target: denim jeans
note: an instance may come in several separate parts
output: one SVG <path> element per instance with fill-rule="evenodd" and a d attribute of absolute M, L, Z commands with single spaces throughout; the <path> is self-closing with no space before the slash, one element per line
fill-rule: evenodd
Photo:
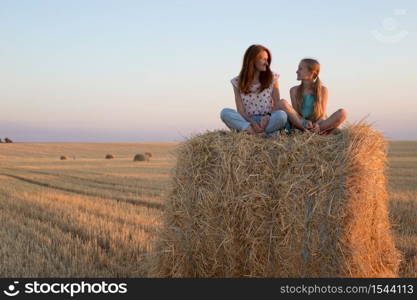
<path fill-rule="evenodd" d="M 250 123 L 243 118 L 236 110 L 228 108 L 224 108 L 220 114 L 221 119 L 230 129 L 234 129 L 240 131 L 247 129 Z M 274 110 L 271 114 L 269 121 L 265 129 L 265 133 L 269 134 L 284 128 L 287 121 L 287 115 L 284 111 L 280 110 Z M 254 115 L 249 117 L 258 124 L 264 116 L 262 115 Z"/>

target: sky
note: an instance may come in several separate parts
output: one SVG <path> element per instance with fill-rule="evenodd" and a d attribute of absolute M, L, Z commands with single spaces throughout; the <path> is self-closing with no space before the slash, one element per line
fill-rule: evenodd
<path fill-rule="evenodd" d="M 321 64 L 320 77 L 329 92 L 327 114 L 344 107 L 348 113 L 348 122 L 353 123 L 364 119 L 391 140 L 417 140 L 417 90 L 417 1 L 214 1 L 206 1 L 48 0 L 0 0 L 0 138 L 8 137 L 17 142 L 157 142 L 180 141 L 189 136 L 209 130 L 226 128 L 218 116 L 223 107 L 235 108 L 234 95 L 230 79 L 238 75 L 245 50 L 252 44 L 262 44 L 272 52 L 271 70 L 280 74 L 280 97 L 289 99 L 289 89 L 298 83 L 295 72 L 300 60 L 305 57 L 317 58 Z"/>

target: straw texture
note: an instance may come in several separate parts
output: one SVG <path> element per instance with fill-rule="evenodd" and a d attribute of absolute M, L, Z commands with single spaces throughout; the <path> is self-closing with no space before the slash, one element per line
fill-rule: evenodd
<path fill-rule="evenodd" d="M 347 125 L 338 135 L 322 136 L 310 133 L 286 135 L 266 139 L 242 133 L 215 131 L 196 136 L 187 140 L 179 148 L 177 164 L 173 174 L 172 190 L 167 201 L 162 224 L 155 240 L 154 250 L 149 258 L 149 277 L 393 277 L 397 275 L 400 255 L 394 246 L 388 213 L 385 171 L 386 159 L 386 143 L 380 134 L 365 124 Z"/>

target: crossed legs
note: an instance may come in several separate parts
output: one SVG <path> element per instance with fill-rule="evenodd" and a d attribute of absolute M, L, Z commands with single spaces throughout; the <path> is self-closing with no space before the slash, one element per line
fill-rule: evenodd
<path fill-rule="evenodd" d="M 324 120 L 320 120 L 318 123 L 320 127 L 320 131 L 328 130 L 329 131 L 338 127 L 345 121 L 347 117 L 347 113 L 345 109 L 339 109 L 328 118 Z M 287 115 L 290 122 L 297 128 L 303 131 L 307 130 L 303 125 L 302 120 L 300 116 L 290 104 L 285 99 L 281 99 L 278 103 L 278 109 L 283 110 Z"/>
<path fill-rule="evenodd" d="M 324 120 L 320 120 L 318 123 L 320 127 L 320 131 L 327 130 L 332 130 L 338 127 L 339 126 L 345 121 L 347 117 L 347 113 L 345 109 L 339 109 L 329 117 L 328 118 Z"/>

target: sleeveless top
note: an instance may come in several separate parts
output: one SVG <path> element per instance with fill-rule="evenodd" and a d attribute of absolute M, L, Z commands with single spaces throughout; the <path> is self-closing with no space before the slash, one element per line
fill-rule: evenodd
<path fill-rule="evenodd" d="M 248 116 L 259 115 L 263 115 L 267 113 L 272 113 L 273 102 L 272 95 L 273 87 L 275 83 L 279 78 L 279 74 L 273 72 L 273 78 L 272 82 L 270 86 L 259 93 L 258 94 L 258 89 L 261 83 L 253 84 L 250 88 L 250 93 L 246 94 L 240 91 L 241 100 L 242 98 L 243 105 Z M 232 85 L 238 89 L 238 75 L 231 80 Z"/>
<path fill-rule="evenodd" d="M 315 101 L 316 100 L 314 95 L 310 94 L 304 94 L 303 97 L 303 102 L 301 108 L 301 114 L 303 118 L 302 122 L 303 126 L 306 126 L 307 122 L 306 120 L 314 121 L 312 119 L 311 120 L 314 109 Z M 325 113 L 324 112 L 323 118 L 325 119 L 327 118 L 327 114 Z"/>
<path fill-rule="evenodd" d="M 302 115 L 304 119 L 306 119 L 310 120 L 310 118 L 314 110 L 314 108 L 315 96 L 312 94 L 304 94 L 303 97 L 303 101 L 301 107 L 301 115 Z"/>
<path fill-rule="evenodd" d="M 314 95 L 310 94 L 304 94 L 303 96 L 303 100 L 299 114 L 304 118 L 300 121 L 305 128 L 307 125 L 307 120 L 312 120 L 310 119 L 314 109 L 315 97 Z M 290 132 L 292 131 L 290 122 L 288 120 L 285 126 L 285 131 Z"/>

